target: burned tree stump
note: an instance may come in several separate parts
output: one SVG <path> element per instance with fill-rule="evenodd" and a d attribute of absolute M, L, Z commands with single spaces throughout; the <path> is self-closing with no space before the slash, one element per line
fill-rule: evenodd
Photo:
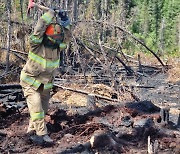
<path fill-rule="evenodd" d="M 94 94 L 88 94 L 87 97 L 87 107 L 89 110 L 93 110 L 97 108 L 96 104 L 95 103 L 96 99 Z"/>
<path fill-rule="evenodd" d="M 161 123 L 167 125 L 169 122 L 169 112 L 170 108 L 161 108 L 160 113 L 161 119 Z"/>
<path fill-rule="evenodd" d="M 158 141 L 156 140 L 153 142 L 152 143 L 149 135 L 148 138 L 148 154 L 157 154 L 158 153 L 158 149 L 159 145 Z"/>

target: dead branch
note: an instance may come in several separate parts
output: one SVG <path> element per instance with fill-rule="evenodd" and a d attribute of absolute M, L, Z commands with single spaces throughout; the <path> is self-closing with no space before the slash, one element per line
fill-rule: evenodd
<path fill-rule="evenodd" d="M 105 52 L 103 48 L 102 49 L 102 44 L 100 38 L 99 40 L 99 45 L 103 56 L 105 61 L 106 68 L 108 68 L 109 70 L 108 64 L 108 60 Z"/>
<path fill-rule="evenodd" d="M 120 50 L 120 52 L 123 56 L 126 60 L 127 58 L 127 62 L 128 61 L 127 57 L 133 59 L 134 59 L 134 57 L 126 54 L 127 53 L 122 52 L 122 50 Z M 119 52 L 116 48 L 110 47 L 106 45 L 101 44 L 103 45 L 101 46 L 112 51 L 117 52 L 118 51 Z M 91 40 L 87 39 L 84 38 L 84 40 L 88 41 L 95 45 L 99 45 L 97 43 Z M 137 61 L 133 61 L 137 63 L 139 62 Z M 122 48 L 121 45 L 120 48 Z"/>
<path fill-rule="evenodd" d="M 29 55 L 26 53 L 21 51 L 13 50 L 15 49 L 10 49 L 10 53 L 14 54 L 15 56 L 19 58 L 25 62 L 26 62 L 26 59 L 20 55 L 19 54 Z M 1 47 L 0 48 L 1 49 L 3 50 L 1 51 L 5 50 L 9 50 L 7 48 Z"/>
<path fill-rule="evenodd" d="M 65 87 L 57 84 L 54 84 L 54 86 L 58 87 L 65 90 L 69 90 L 70 91 L 79 93 L 87 95 L 91 93 L 85 91 L 79 90 L 74 89 Z M 115 102 L 119 102 L 119 100 L 115 99 L 113 99 L 99 95 L 95 94 L 93 94 L 95 97 L 109 101 Z"/>
<path fill-rule="evenodd" d="M 78 20 L 80 21 L 76 21 L 73 23 L 82 22 L 91 22 L 100 24 L 107 25 L 111 27 L 113 27 L 118 29 L 125 33 L 132 38 L 137 42 L 144 47 L 153 54 L 156 58 L 161 64 L 163 67 L 164 69 L 165 67 L 165 65 L 164 64 L 154 51 L 147 46 L 147 45 L 137 38 L 132 34 L 123 28 L 117 25 L 111 24 L 107 22 L 103 21 L 93 20 L 88 20 L 84 21 L 82 20 Z"/>
<path fill-rule="evenodd" d="M 80 39 L 76 38 L 78 44 L 84 47 L 96 60 L 103 66 L 105 65 L 100 61 L 100 59 L 96 57 L 94 53 L 92 52 L 90 48 L 89 48 L 83 43 L 82 42 Z"/>
<path fill-rule="evenodd" d="M 14 53 L 23 54 L 24 55 L 28 55 L 28 53 L 16 50 L 12 49 L 9 50 L 12 51 Z M 0 47 L 0 49 L 6 50 L 8 49 L 4 47 Z"/>
<path fill-rule="evenodd" d="M 23 23 L 19 23 L 21 22 L 11 20 L 11 25 L 14 24 L 18 25 L 22 25 L 26 27 L 30 27 L 29 26 Z M 3 22 L 7 22 L 9 21 L 5 19 L 3 20 L 1 21 Z"/>
<path fill-rule="evenodd" d="M 117 56 L 115 56 L 124 67 L 127 73 L 127 75 L 131 75 L 129 76 L 133 75 L 134 71 L 122 61 L 119 57 L 120 56 L 115 55 Z"/>
<path fill-rule="evenodd" d="M 21 89 L 21 86 L 18 84 L 0 84 L 0 90 L 9 89 Z"/>
<path fill-rule="evenodd" d="M 105 65 L 98 59 L 100 58 L 95 57 L 95 54 L 86 46 L 84 46 L 86 45 L 82 43 L 82 42 L 81 40 L 81 45 L 83 45 L 87 50 L 88 48 L 88 50 L 93 57 L 99 62 L 100 62 L 100 63 L 105 69 L 106 71 L 108 68 L 109 73 L 110 71 L 108 66 L 108 62 L 107 57 L 102 47 L 102 45 L 100 41 L 99 40 L 99 45 L 102 52 L 103 56 L 105 60 L 105 64 L 107 65 Z M 115 58 L 117 58 L 118 59 L 121 64 L 122 64 L 125 69 L 127 73 L 127 75 L 131 75 L 129 76 L 133 75 L 134 71 L 122 61 L 118 55 L 116 53 Z M 117 48 L 116 51 L 117 53 Z"/>

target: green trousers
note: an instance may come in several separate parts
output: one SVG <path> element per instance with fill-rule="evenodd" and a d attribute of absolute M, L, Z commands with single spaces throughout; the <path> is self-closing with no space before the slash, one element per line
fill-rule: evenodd
<path fill-rule="evenodd" d="M 50 90 L 44 90 L 43 88 L 43 84 L 41 84 L 41 86 L 36 90 L 32 89 L 34 88 L 28 85 L 22 85 L 23 91 L 26 98 L 26 100 L 30 114 L 30 117 L 29 124 L 27 132 L 29 132 L 33 130 L 35 130 L 37 135 L 43 135 L 47 134 L 47 129 L 46 124 L 44 118 L 45 118 L 45 114 L 47 113 L 49 105 L 50 94 Z"/>

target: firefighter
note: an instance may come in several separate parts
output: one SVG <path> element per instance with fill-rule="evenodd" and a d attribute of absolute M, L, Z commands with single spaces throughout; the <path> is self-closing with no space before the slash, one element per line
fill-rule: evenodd
<path fill-rule="evenodd" d="M 52 144 L 53 140 L 49 137 L 46 126 L 45 121 L 45 116 L 48 110 L 48 105 L 50 97 L 50 91 L 53 86 L 53 77 L 56 69 L 59 65 L 59 53 L 67 47 L 67 41 L 69 41 L 70 31 L 70 21 L 65 11 L 59 11 L 58 16 L 57 22 L 53 22 L 56 13 L 53 9 L 49 9 L 46 13 L 41 16 L 36 25 L 33 32 L 29 39 L 30 44 L 30 48 L 27 61 L 21 72 L 20 79 L 20 84 L 21 84 L 28 107 L 30 115 L 29 125 L 28 128 L 27 133 L 30 134 L 30 140 L 37 144 L 41 145 L 48 144 Z"/>

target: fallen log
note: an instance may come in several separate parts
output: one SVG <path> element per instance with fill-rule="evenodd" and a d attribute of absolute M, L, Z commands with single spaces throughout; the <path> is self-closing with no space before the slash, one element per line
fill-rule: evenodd
<path fill-rule="evenodd" d="M 132 76 L 134 73 L 134 71 L 128 66 L 116 55 L 117 56 L 115 56 L 124 67 L 127 73 L 127 75 L 128 75 Z"/>
<path fill-rule="evenodd" d="M 21 85 L 17 84 L 0 84 L 0 90 L 11 89 L 21 89 L 22 88 Z"/>
<path fill-rule="evenodd" d="M 70 88 L 65 87 L 57 84 L 54 84 L 54 86 L 58 87 L 64 90 L 68 90 L 74 92 L 81 93 L 82 94 L 89 95 L 90 93 L 86 91 L 78 90 Z M 113 99 L 99 95 L 95 94 L 93 94 L 95 97 L 109 101 L 115 102 L 119 102 L 119 100 L 117 99 Z"/>

